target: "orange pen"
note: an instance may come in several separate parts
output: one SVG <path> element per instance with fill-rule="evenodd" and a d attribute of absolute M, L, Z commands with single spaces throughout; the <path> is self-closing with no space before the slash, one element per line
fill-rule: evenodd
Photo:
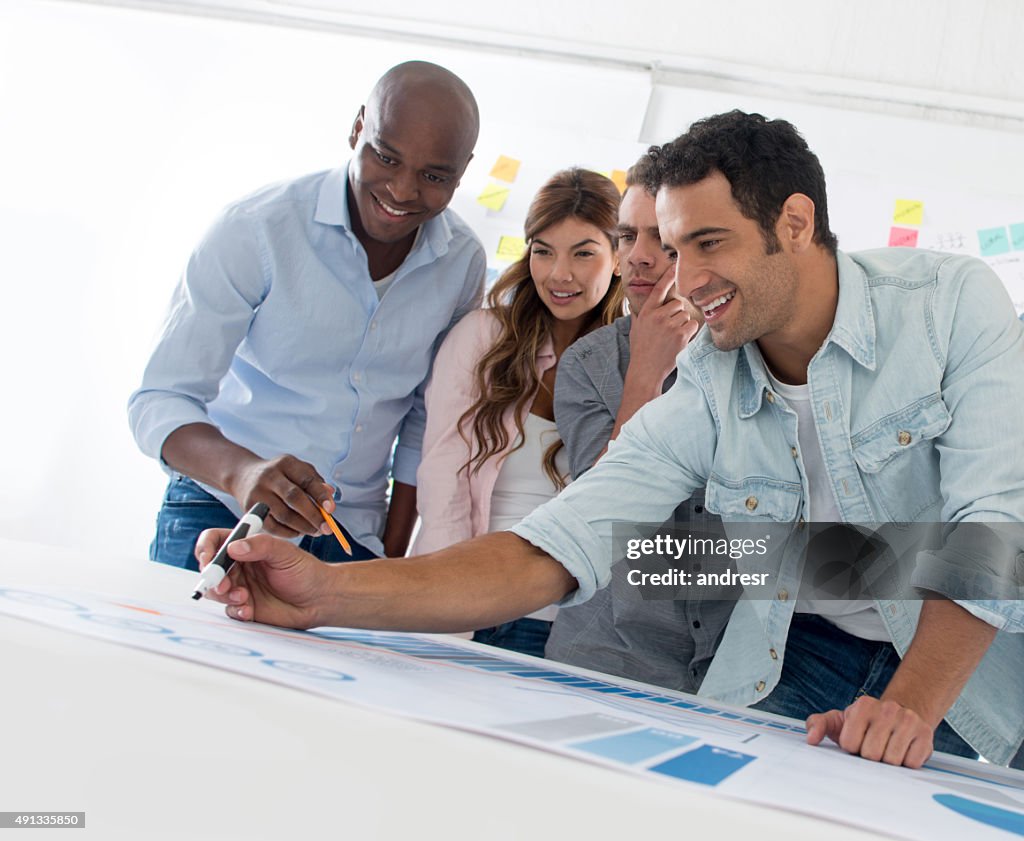
<path fill-rule="evenodd" d="M 323 517 L 325 521 L 333 532 L 346 554 L 352 557 L 352 550 L 350 545 L 331 515 L 326 512 L 319 504 L 313 501 Z"/>

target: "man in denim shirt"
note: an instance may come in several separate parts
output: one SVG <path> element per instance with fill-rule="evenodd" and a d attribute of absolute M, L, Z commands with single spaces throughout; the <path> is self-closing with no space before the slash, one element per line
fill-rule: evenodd
<path fill-rule="evenodd" d="M 617 254 L 630 314 L 579 339 L 565 351 L 559 363 L 554 402 L 556 417 L 574 481 L 590 469 L 635 412 L 670 388 L 675 379 L 675 360 L 703 323 L 675 290 L 675 265 L 661 246 L 653 194 L 643 186 L 653 159 L 646 155 L 627 172 L 625 192 L 619 209 Z M 613 567 L 610 584 L 585 603 L 558 611 L 544 654 L 550 659 L 691 693 L 696 693 L 706 673 L 741 589 L 737 586 L 690 588 L 684 598 L 658 598 L 629 582 L 630 562 L 622 560 Z M 703 488 L 675 509 L 671 525 L 674 530 L 699 529 L 719 519 L 706 510 Z M 703 555 L 695 571 L 721 572 L 730 560 Z"/>
<path fill-rule="evenodd" d="M 663 521 L 683 498 L 706 485 L 708 508 L 728 520 L 780 524 L 797 535 L 811 516 L 851 523 L 952 524 L 1006 524 L 1009 559 L 1024 551 L 1024 377 L 1024 331 L 997 276 L 979 260 L 907 249 L 884 249 L 856 254 L 839 253 L 828 225 L 824 179 L 819 163 L 790 123 L 734 112 L 702 120 L 662 151 L 657 169 L 657 214 L 663 243 L 677 254 L 677 290 L 704 312 L 707 326 L 682 353 L 673 389 L 636 413 L 592 470 L 509 532 L 493 534 L 424 557 L 331 568 L 263 535 L 229 551 L 240 563 L 215 595 L 234 618 L 288 625 L 340 624 L 450 632 L 495 623 L 563 598 L 563 605 L 584 602 L 609 581 L 615 523 Z M 740 599 L 700 692 L 729 704 L 768 704 L 780 692 L 787 707 L 813 703 L 808 739 L 817 744 L 828 734 L 846 750 L 874 760 L 920 767 L 938 736 L 941 746 L 963 751 L 962 739 L 992 762 L 1008 764 L 1024 738 L 1024 643 L 1019 614 L 1020 585 L 1009 568 L 973 567 L 969 545 L 920 554 L 913 582 L 936 597 L 923 602 L 902 598 L 810 607 L 790 640 L 801 585 L 799 565 L 781 565 L 771 581 L 772 596 Z M 813 696 L 816 666 L 833 665 L 828 685 L 834 700 Z M 207 559 L 224 534 L 208 532 L 198 550 Z M 842 651 L 817 651 L 821 638 Z M 875 671 L 891 673 L 882 687 Z"/>

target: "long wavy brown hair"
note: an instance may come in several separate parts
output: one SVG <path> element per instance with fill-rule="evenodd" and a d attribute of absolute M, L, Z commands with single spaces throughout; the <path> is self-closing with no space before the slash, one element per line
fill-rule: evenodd
<path fill-rule="evenodd" d="M 519 440 L 511 452 L 523 446 L 525 418 L 536 390 L 545 387 L 536 373 L 536 357 L 541 347 L 550 338 L 555 319 L 538 295 L 530 271 L 530 242 L 545 230 L 569 218 L 574 218 L 593 225 L 606 235 L 613 249 L 617 249 L 617 218 L 620 195 L 613 182 L 598 173 L 579 168 L 571 168 L 556 173 L 538 192 L 531 204 L 524 225 L 527 248 L 524 254 L 504 272 L 488 294 L 487 305 L 500 324 L 500 332 L 494 344 L 483 356 L 475 371 L 475 391 L 480 397 L 460 418 L 458 428 L 470 451 L 470 457 L 462 469 L 475 474 L 486 461 L 505 450 L 511 441 L 502 419 L 511 406 Z M 610 323 L 623 313 L 623 294 L 620 278 L 615 274 L 603 299 L 589 314 L 574 340 L 597 327 Z M 566 480 L 555 467 L 555 457 L 562 444 L 559 440 L 544 453 L 543 469 L 558 489 L 564 488 Z"/>

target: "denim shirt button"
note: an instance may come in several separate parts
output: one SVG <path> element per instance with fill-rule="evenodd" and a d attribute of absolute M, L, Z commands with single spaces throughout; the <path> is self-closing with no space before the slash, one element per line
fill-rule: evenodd
<path fill-rule="evenodd" d="M 769 651 L 769 652 L 771 659 L 776 660 L 778 659 L 778 655 L 776 650 L 772 647 Z"/>
<path fill-rule="evenodd" d="M 910 444 L 912 440 L 911 434 L 908 431 L 902 430 L 898 432 L 897 438 L 898 442 L 901 446 L 906 446 Z"/>
<path fill-rule="evenodd" d="M 758 499 L 754 496 L 750 496 L 745 500 L 745 505 L 748 510 L 753 511 L 757 508 L 758 504 Z"/>
<path fill-rule="evenodd" d="M 796 447 L 794 446 L 795 447 L 791 447 L 791 455 L 795 460 L 798 456 L 798 451 Z"/>
<path fill-rule="evenodd" d="M 766 682 L 762 680 L 757 682 L 755 689 L 758 693 L 763 692 L 766 686 Z"/>
<path fill-rule="evenodd" d="M 765 398 L 768 402 L 773 404 L 775 401 L 775 396 L 773 392 L 767 391 L 765 395 Z"/>
<path fill-rule="evenodd" d="M 778 600 L 785 602 L 788 598 L 788 590 L 783 589 L 778 592 Z"/>

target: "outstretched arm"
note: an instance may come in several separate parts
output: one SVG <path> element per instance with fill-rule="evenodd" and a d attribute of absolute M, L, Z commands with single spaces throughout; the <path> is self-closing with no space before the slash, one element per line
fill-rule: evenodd
<path fill-rule="evenodd" d="M 466 631 L 507 621 L 559 601 L 576 587 L 576 581 L 561 564 L 536 547 L 510 532 L 496 532 L 424 556 L 327 565 L 287 542 L 263 534 L 237 541 L 228 550 L 237 562 L 221 585 L 207 596 L 227 604 L 227 615 L 237 619 L 305 629 L 324 625 L 437 633 Z M 195 551 L 202 567 L 209 563 L 228 531 L 221 529 L 202 532 Z"/>

